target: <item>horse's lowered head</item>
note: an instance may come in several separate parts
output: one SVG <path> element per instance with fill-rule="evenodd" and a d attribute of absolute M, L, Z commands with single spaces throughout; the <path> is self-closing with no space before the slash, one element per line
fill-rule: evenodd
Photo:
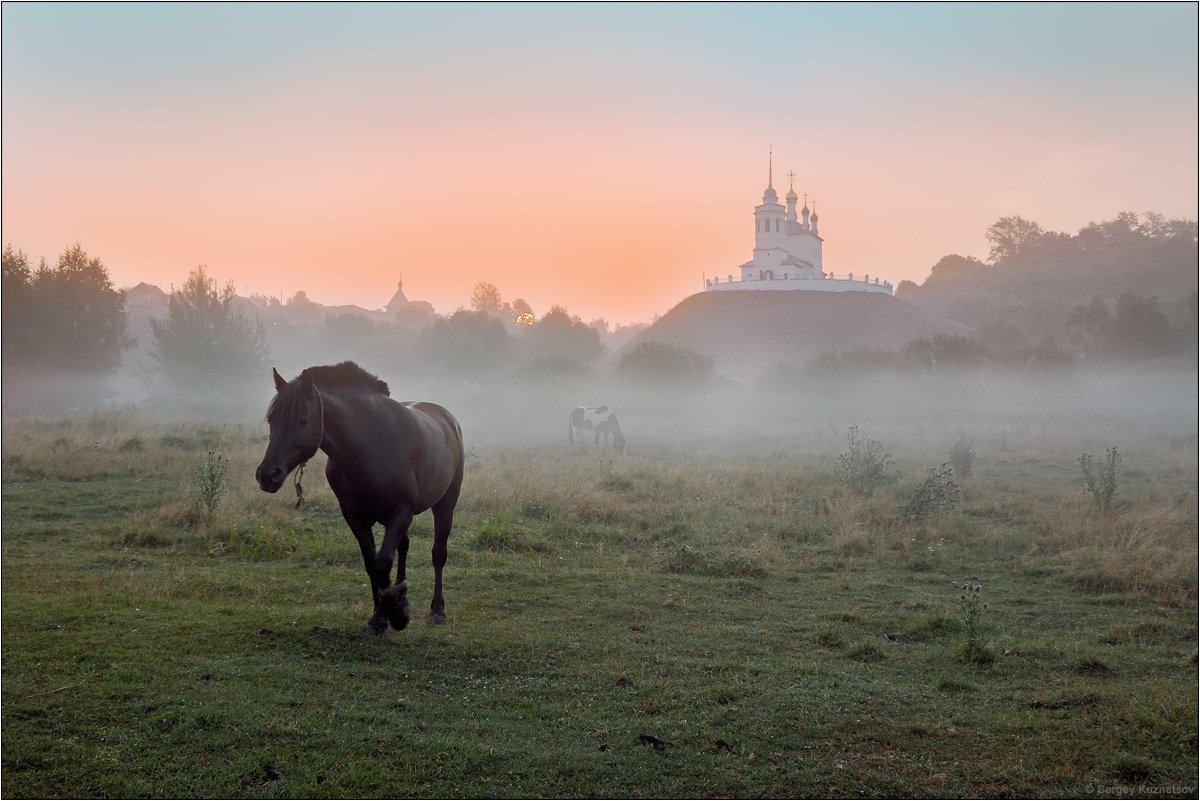
<path fill-rule="evenodd" d="M 324 419 L 322 399 L 307 370 L 291 382 L 285 381 L 273 367 L 273 375 L 277 393 L 268 408 L 266 417 L 270 433 L 266 453 L 256 471 L 255 477 L 261 489 L 271 493 L 278 491 L 291 471 L 315 455 L 321 444 L 324 433 Z"/>

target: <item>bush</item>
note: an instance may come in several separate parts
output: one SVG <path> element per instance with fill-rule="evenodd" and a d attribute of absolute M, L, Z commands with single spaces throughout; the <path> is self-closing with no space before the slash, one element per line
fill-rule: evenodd
<path fill-rule="evenodd" d="M 879 487 L 896 482 L 897 475 L 889 471 L 893 464 L 893 459 L 880 443 L 871 439 L 859 440 L 857 426 L 850 426 L 847 438 L 847 451 L 839 456 L 838 478 L 851 490 L 862 495 L 872 495 Z"/>
<path fill-rule="evenodd" d="M 643 341 L 621 357 L 617 366 L 617 372 L 622 375 L 645 383 L 687 385 L 704 385 L 713 380 L 715 357 L 698 353 L 689 349 L 651 341 Z"/>
<path fill-rule="evenodd" d="M 954 479 L 954 471 L 944 463 L 940 468 L 929 468 L 926 479 L 914 488 L 906 501 L 900 508 L 900 514 L 904 517 L 915 520 L 923 520 L 943 512 L 951 511 L 957 504 L 959 497 L 959 488 Z"/>

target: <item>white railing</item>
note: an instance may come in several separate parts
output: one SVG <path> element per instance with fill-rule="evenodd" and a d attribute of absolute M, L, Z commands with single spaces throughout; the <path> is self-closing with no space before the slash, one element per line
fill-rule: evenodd
<path fill-rule="evenodd" d="M 742 289 L 747 290 L 782 289 L 825 291 L 867 291 L 892 293 L 894 288 L 891 282 L 866 274 L 858 275 L 851 273 L 841 276 L 830 273 L 820 278 L 809 278 L 773 276 L 759 279 L 751 277 L 744 280 L 736 279 L 730 274 L 723 282 L 719 276 L 704 281 L 705 291 Z"/>

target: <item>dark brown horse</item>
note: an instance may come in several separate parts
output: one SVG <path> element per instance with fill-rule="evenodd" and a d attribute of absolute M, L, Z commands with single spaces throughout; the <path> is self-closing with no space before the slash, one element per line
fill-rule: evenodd
<path fill-rule="evenodd" d="M 435 578 L 429 621 L 445 623 L 442 573 L 447 557 L 447 542 L 463 478 L 464 454 L 461 428 L 451 413 L 437 404 L 391 400 L 387 384 L 350 361 L 333 366 L 310 367 L 289 383 L 273 370 L 277 393 L 266 412 L 271 437 L 255 478 L 264 492 L 277 492 L 290 472 L 322 450 L 327 454 L 326 477 L 338 500 L 344 518 L 358 541 L 372 588 L 374 612 L 366 627 L 372 634 L 383 635 L 389 622 L 399 631 L 409 623 L 405 570 L 412 516 L 433 509 L 434 535 L 432 554 Z M 373 524 L 385 527 L 381 547 L 376 551 Z M 395 584 L 390 579 L 392 561 L 399 556 Z"/>

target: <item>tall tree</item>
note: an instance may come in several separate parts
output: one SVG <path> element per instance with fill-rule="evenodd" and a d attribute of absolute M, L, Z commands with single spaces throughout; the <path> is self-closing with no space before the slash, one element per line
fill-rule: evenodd
<path fill-rule="evenodd" d="M 42 262 L 30 276 L 27 294 L 22 284 L 29 268 L 21 253 L 5 258 L 5 295 L 12 284 L 26 305 L 25 311 L 17 316 L 26 336 L 16 339 L 23 351 L 18 358 L 40 369 L 50 369 L 94 375 L 109 375 L 120 366 L 122 353 L 134 343 L 128 336 L 124 293 L 113 287 L 106 268 L 99 258 L 89 257 L 79 243 L 64 250 L 53 269 Z"/>
<path fill-rule="evenodd" d="M 428 356 L 434 365 L 452 370 L 471 371 L 487 370 L 502 367 L 506 364 L 512 344 L 512 340 L 503 322 L 483 312 L 460 309 L 448 318 L 437 317 L 418 337 L 418 352 Z"/>
<path fill-rule="evenodd" d="M 153 333 L 151 374 L 163 392 L 180 397 L 192 395 L 204 406 L 220 405 L 222 401 L 235 401 L 263 384 L 269 364 L 269 353 L 261 323 L 250 321 L 237 304 L 232 280 L 219 290 L 216 281 L 208 275 L 204 266 L 197 266 L 182 286 L 170 295 L 167 317 L 150 321 Z"/>
<path fill-rule="evenodd" d="M 22 360 L 28 348 L 32 291 L 32 275 L 26 254 L 22 251 L 15 251 L 10 243 L 4 247 L 2 260 L 3 268 L 2 288 L 0 288 L 1 317 L 3 345 L 3 358 L 6 363 Z"/>
<path fill-rule="evenodd" d="M 991 244 L 989 259 L 994 264 L 1012 260 L 1031 248 L 1041 243 L 1047 235 L 1038 223 L 1016 216 L 1001 218 L 987 230 L 985 236 Z"/>
<path fill-rule="evenodd" d="M 481 282 L 476 284 L 471 300 L 471 306 L 474 311 L 479 312 L 493 316 L 498 315 L 503 311 L 504 306 L 499 288 L 494 284 L 487 282 Z"/>
<path fill-rule="evenodd" d="M 601 356 L 605 350 L 599 330 L 588 326 L 577 317 L 572 317 L 557 306 L 553 310 L 527 329 L 522 337 L 530 358 L 558 358 L 585 363 L 591 363 Z"/>

